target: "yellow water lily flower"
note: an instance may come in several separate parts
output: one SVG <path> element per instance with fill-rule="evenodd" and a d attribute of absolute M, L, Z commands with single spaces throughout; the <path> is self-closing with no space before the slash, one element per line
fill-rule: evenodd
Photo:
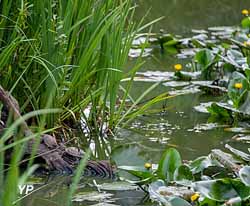
<path fill-rule="evenodd" d="M 250 42 L 245 41 L 244 43 L 243 41 L 243 44 L 245 47 L 250 46 Z"/>
<path fill-rule="evenodd" d="M 191 196 L 191 201 L 193 202 L 199 199 L 200 195 L 199 193 L 196 193 Z"/>
<path fill-rule="evenodd" d="M 249 13 L 250 12 L 246 9 L 243 9 L 241 13 L 244 15 L 248 15 Z"/>
<path fill-rule="evenodd" d="M 243 84 L 241 83 L 235 83 L 234 86 L 236 89 L 241 89 L 243 86 Z"/>
<path fill-rule="evenodd" d="M 144 166 L 147 170 L 148 169 L 152 168 L 152 164 L 150 163 L 145 163 Z"/>
<path fill-rule="evenodd" d="M 174 67 L 175 70 L 178 71 L 182 70 L 182 65 L 180 64 L 175 64 Z"/>

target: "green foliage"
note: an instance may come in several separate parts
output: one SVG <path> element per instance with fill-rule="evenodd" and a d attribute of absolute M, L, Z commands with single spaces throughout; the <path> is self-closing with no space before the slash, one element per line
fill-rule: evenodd
<path fill-rule="evenodd" d="M 172 198 L 168 198 L 170 199 L 168 200 L 171 205 L 172 206 L 191 206 L 191 204 L 185 200 L 181 198 L 177 197 L 170 197 Z"/>
<path fill-rule="evenodd" d="M 158 163 L 153 165 L 150 169 L 142 168 L 147 160 L 138 163 L 138 166 L 119 165 L 118 168 L 129 173 L 137 178 L 136 184 L 145 185 L 144 189 L 148 189 L 150 195 L 158 200 L 165 205 L 174 205 L 170 200 L 173 196 L 166 190 L 159 191 L 160 189 L 174 187 L 179 188 L 184 185 L 189 187 L 200 194 L 200 199 L 192 201 L 192 205 L 199 205 L 203 206 L 208 205 L 249 205 L 250 193 L 250 188 L 249 165 L 250 157 L 249 153 L 234 148 L 229 145 L 225 145 L 226 149 L 230 150 L 230 154 L 217 150 L 212 150 L 208 156 L 198 158 L 185 164 L 182 163 L 180 155 L 176 149 L 169 149 L 164 152 Z M 242 28 L 210 28 L 206 33 L 202 31 L 200 35 L 192 38 L 178 39 L 171 35 L 162 35 L 157 40 L 161 48 L 174 54 L 176 53 L 185 56 L 185 52 L 178 50 L 180 48 L 185 48 L 187 50 L 186 54 L 189 58 L 191 52 L 195 53 L 192 63 L 193 68 L 197 71 L 201 72 L 201 77 L 207 80 L 215 80 L 211 83 L 203 83 L 210 84 L 210 89 L 216 92 L 220 95 L 225 93 L 226 98 L 222 99 L 223 102 L 214 102 L 207 109 L 211 114 L 219 119 L 228 120 L 228 123 L 237 123 L 237 120 L 245 120 L 250 118 L 249 108 L 250 90 L 249 50 L 250 46 L 249 41 L 249 16 L 242 20 Z M 182 72 L 178 71 L 174 75 L 180 80 L 191 80 L 185 79 Z M 184 199 L 177 199 L 178 205 L 190 205 L 189 201 L 184 203 Z M 208 39 L 209 34 L 214 38 Z M 143 156 L 143 153 L 138 156 Z M 197 77 L 198 80 L 202 79 Z"/>
<path fill-rule="evenodd" d="M 7 90 L 11 90 L 13 94 L 17 99 L 25 112 L 47 107 L 58 108 L 63 108 L 61 114 L 49 114 L 46 121 L 47 127 L 53 127 L 57 121 L 70 118 L 71 112 L 78 113 L 91 103 L 91 111 L 88 120 L 98 134 L 102 125 L 96 125 L 96 119 L 100 118 L 104 122 L 108 122 L 111 129 L 115 127 L 120 114 L 117 110 L 116 104 L 118 97 L 120 82 L 124 75 L 124 70 L 132 40 L 138 27 L 133 21 L 134 9 L 130 0 L 115 2 L 110 0 L 104 1 L 79 0 L 76 2 L 59 0 L 33 1 L 23 1 L 10 1 L 4 4 L 1 12 L 2 16 L 0 36 L 2 36 L 0 44 L 1 48 L 1 56 L 0 67 L 1 83 Z"/>
<path fill-rule="evenodd" d="M 250 29 L 250 17 L 245 17 L 241 22 L 242 27 L 248 29 Z"/>
<path fill-rule="evenodd" d="M 183 164 L 178 151 L 172 148 L 166 150 L 163 154 L 158 164 L 158 168 L 154 167 L 147 169 L 142 167 L 143 162 L 139 162 L 137 166 L 121 166 L 121 162 L 116 158 L 116 164 L 120 165 L 118 168 L 123 171 L 126 171 L 140 179 L 132 182 L 130 178 L 126 181 L 140 185 L 149 185 L 148 189 L 150 194 L 154 196 L 154 198 L 167 205 L 178 205 L 180 204 L 187 205 L 191 204 L 181 198 L 176 199 L 170 193 L 168 196 L 163 194 L 168 193 L 167 186 L 175 186 L 177 191 L 180 185 L 186 185 L 196 192 L 201 196 L 196 204 L 201 205 L 222 205 L 227 202 L 244 205 L 250 199 L 250 187 L 249 166 L 246 165 L 241 168 L 237 174 L 239 178 L 231 178 L 230 173 L 226 168 L 218 170 L 215 168 L 222 168 L 221 163 L 224 166 L 241 162 L 242 160 L 246 161 L 246 153 L 226 146 L 233 154 L 237 156 L 236 160 L 230 154 L 221 152 L 219 157 L 215 158 L 212 153 L 206 157 L 200 157 L 195 160 L 190 162 L 187 164 Z M 221 173 L 221 178 L 217 180 L 218 173 Z M 125 149 L 121 154 L 125 155 L 126 151 Z M 126 179 L 128 176 L 120 176 Z M 200 180 L 205 178 L 209 180 Z M 162 189 L 162 193 L 158 191 Z M 136 153 L 140 156 L 142 154 Z M 117 151 L 119 153 L 119 147 Z"/>
<path fill-rule="evenodd" d="M 175 78 L 176 76 L 178 80 L 187 81 L 191 81 L 192 80 L 192 76 L 188 75 L 189 74 L 184 74 L 184 73 L 180 71 L 176 71 L 174 75 L 175 75 Z"/>
<path fill-rule="evenodd" d="M 245 166 L 241 168 L 239 172 L 239 176 L 241 180 L 246 186 L 250 186 L 250 166 Z"/>
<path fill-rule="evenodd" d="M 45 132 L 50 132 L 54 129 L 43 130 L 46 128 L 52 128 L 59 123 L 66 120 L 80 120 L 80 113 L 90 106 L 90 115 L 85 118 L 91 133 L 98 137 L 103 134 L 103 125 L 107 124 L 106 130 L 113 129 L 140 114 L 153 104 L 166 98 L 166 95 L 156 98 L 144 105 L 141 110 L 136 108 L 137 105 L 147 93 L 143 94 L 139 100 L 132 107 L 128 108 L 125 103 L 130 91 L 134 75 L 141 65 L 140 60 L 128 74 L 124 73 L 129 51 L 136 33 L 139 29 L 140 23 L 134 23 L 133 18 L 135 10 L 134 4 L 131 0 L 114 1 L 110 0 L 104 1 L 80 0 L 74 1 L 56 0 L 34 1 L 19 0 L 21 1 L 2 1 L 0 8 L 1 17 L 0 26 L 0 84 L 14 96 L 21 106 L 22 113 L 28 113 L 15 122 L 1 135 L 0 142 L 0 205 L 11 206 L 13 202 L 18 203 L 17 197 L 18 181 L 22 182 L 35 170 L 31 166 L 34 160 L 35 150 L 28 163 L 29 170 L 20 179 L 19 164 L 23 156 L 23 144 L 35 137 L 39 142 L 39 136 Z M 16 139 L 12 144 L 4 145 L 16 132 L 22 122 L 31 118 L 39 132 L 33 135 Z M 71 198 L 79 180 L 88 157 L 87 154 L 79 165 L 71 188 L 69 192 L 67 205 L 71 205 Z M 4 171 L 4 154 L 7 149 L 15 149 L 9 171 Z M 132 78 L 122 91 L 120 82 L 125 77 Z M 155 84 L 148 92 L 155 88 Z M 116 105 L 120 101 L 120 108 Z M 149 23 L 144 29 L 152 23 Z"/>
<path fill-rule="evenodd" d="M 188 181 L 186 180 L 192 181 L 194 178 L 192 173 L 190 169 L 187 165 L 183 165 L 179 166 L 179 167 L 175 169 L 174 174 L 173 180 L 174 179 L 176 181 Z"/>
<path fill-rule="evenodd" d="M 250 90 L 249 83 L 248 79 L 242 74 L 238 72 L 234 72 L 231 77 L 231 78 L 229 82 L 228 89 L 228 94 L 229 98 L 233 101 L 234 106 L 237 108 L 243 103 L 246 97 L 248 91 Z M 238 83 L 242 84 L 242 88 L 236 88 L 236 84 L 240 84 Z"/>
<path fill-rule="evenodd" d="M 2 186 L 0 189 L 0 205 L 4 205 L 9 206 L 17 203 L 18 205 L 19 200 L 17 199 L 18 195 L 18 186 L 24 184 L 29 176 L 34 172 L 38 165 L 31 166 L 35 157 L 35 153 L 30 156 L 29 159 L 26 159 L 28 165 L 30 165 L 25 172 L 21 173 L 19 167 L 21 163 L 21 159 L 23 158 L 25 152 L 26 144 L 31 138 L 36 138 L 36 141 L 40 141 L 40 137 L 43 133 L 51 131 L 52 129 L 46 131 L 40 132 L 42 130 L 42 126 L 37 128 L 38 132 L 34 134 L 23 137 L 23 130 L 22 126 L 23 122 L 29 119 L 38 115 L 45 115 L 54 112 L 58 112 L 61 110 L 55 109 L 43 109 L 45 110 L 34 111 L 23 116 L 14 121 L 11 126 L 7 128 L 1 136 L 0 141 L 0 183 Z M 5 169 L 5 161 L 4 155 L 8 152 L 12 151 L 11 161 L 10 159 L 9 167 Z M 13 135 L 15 136 L 15 140 L 13 143 L 7 144 L 12 137 L 13 139 Z M 41 125 L 44 124 L 40 121 Z"/>
<path fill-rule="evenodd" d="M 203 77 L 206 79 L 210 79 L 213 77 L 211 76 L 214 64 L 217 62 L 216 56 L 213 54 L 211 50 L 207 49 L 203 49 L 195 54 L 194 61 L 197 63 L 196 66 L 197 67 L 196 70 L 201 70 L 202 72 Z"/>
<path fill-rule="evenodd" d="M 250 194 L 250 187 L 245 186 L 240 180 L 236 179 L 235 180 L 226 178 L 224 179 L 213 180 L 197 182 L 195 183 L 194 188 L 204 196 L 209 199 L 214 200 L 219 202 L 223 202 L 229 200 L 233 198 L 239 197 L 242 199 L 240 200 L 245 200 L 249 198 Z"/>
<path fill-rule="evenodd" d="M 207 108 L 207 109 L 210 113 L 211 115 L 216 116 L 220 118 L 226 118 L 226 119 L 230 118 L 230 115 L 227 110 L 221 107 L 217 104 L 216 103 L 212 103 L 210 107 Z"/>
<path fill-rule="evenodd" d="M 203 157 L 199 157 L 191 162 L 189 166 L 193 174 L 196 174 L 202 172 L 205 168 L 209 168 L 208 167 L 213 165 L 212 160 L 205 156 L 201 156 Z"/>
<path fill-rule="evenodd" d="M 158 171 L 157 170 L 158 177 L 159 177 L 164 180 L 171 181 L 175 180 L 174 179 L 174 174 L 176 169 L 182 165 L 180 164 L 182 164 L 180 155 L 176 149 L 171 148 L 171 149 L 166 150 L 162 156 L 159 162 Z"/>

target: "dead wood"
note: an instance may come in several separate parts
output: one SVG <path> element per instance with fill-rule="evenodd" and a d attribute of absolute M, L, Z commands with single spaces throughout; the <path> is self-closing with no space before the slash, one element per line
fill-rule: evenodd
<path fill-rule="evenodd" d="M 40 138 L 35 152 L 37 157 L 42 158 L 45 162 L 49 170 L 57 170 L 64 173 L 72 173 L 74 169 L 78 164 L 80 160 L 84 154 L 82 150 L 72 147 L 69 148 L 62 144 L 58 144 L 55 137 L 47 134 L 42 134 Z M 0 84 L 0 100 L 3 104 L 7 111 L 8 115 L 12 114 L 13 121 L 19 119 L 17 118 L 22 118 L 18 102 L 13 96 L 3 89 Z M 87 165 L 85 172 L 85 174 L 91 174 L 96 176 L 109 177 L 109 178 L 113 177 L 113 169 L 109 162 L 105 161 L 93 162 L 95 161 L 90 161 Z M 25 156 L 33 154 L 32 153 L 37 140 L 34 138 L 27 142 L 25 152 Z M 33 134 L 24 120 L 21 125 L 21 128 L 23 132 L 24 136 L 28 134 L 29 136 Z M 6 118 L 1 118 L 0 127 L 0 133 L 6 126 Z"/>

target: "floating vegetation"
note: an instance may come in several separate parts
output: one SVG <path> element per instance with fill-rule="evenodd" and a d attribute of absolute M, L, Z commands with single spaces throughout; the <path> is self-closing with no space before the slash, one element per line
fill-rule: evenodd
<path fill-rule="evenodd" d="M 173 96 L 190 94 L 198 92 L 213 97 L 217 96 L 221 97 L 219 101 L 204 102 L 193 108 L 197 111 L 211 115 L 213 122 L 196 125 L 191 131 L 198 132 L 205 130 L 212 130 L 216 128 L 224 128 L 224 131 L 235 133 L 249 133 L 249 128 L 245 123 L 245 127 L 240 127 L 238 123 L 247 122 L 250 118 L 250 70 L 249 61 L 250 57 L 249 46 L 250 24 L 249 15 L 249 11 L 245 9 L 241 13 L 245 16 L 241 22 L 241 27 L 213 27 L 200 31 L 194 30 L 195 35 L 190 38 L 182 38 L 169 34 L 149 34 L 149 40 L 152 36 L 154 41 L 148 41 L 147 47 L 155 48 L 157 42 L 162 53 L 174 54 L 182 58 L 189 58 L 191 62 L 191 67 L 187 67 L 179 63 L 173 65 L 173 74 L 164 77 L 163 73 L 157 75 L 158 80 L 169 89 L 168 93 Z M 115 162 L 118 166 L 122 178 L 141 186 L 143 190 L 147 191 L 152 199 L 159 202 L 164 205 L 176 206 L 177 205 L 198 205 L 202 206 L 209 205 L 249 205 L 250 191 L 250 168 L 248 165 L 250 161 L 249 147 L 247 151 L 238 149 L 229 144 L 224 145 L 227 152 L 217 149 L 212 149 L 209 155 L 204 157 L 200 157 L 192 161 L 183 161 L 178 151 L 172 148 L 166 149 L 157 163 L 157 167 L 152 168 L 152 162 L 143 158 L 140 153 L 134 154 L 139 156 L 138 161 L 145 161 L 134 164 L 130 162 L 123 162 L 121 158 L 117 158 L 116 152 L 112 153 Z M 249 143 L 250 141 L 247 135 L 233 137 L 233 140 L 242 141 Z M 153 73 L 148 73 L 148 75 L 142 74 L 145 79 L 152 79 L 156 80 Z M 130 149 L 123 148 L 123 155 L 129 154 L 132 146 L 131 144 Z M 194 77 L 193 72 L 201 72 L 198 76 Z M 225 124 L 219 124 L 222 120 Z M 186 54 L 181 53 L 186 50 Z"/>

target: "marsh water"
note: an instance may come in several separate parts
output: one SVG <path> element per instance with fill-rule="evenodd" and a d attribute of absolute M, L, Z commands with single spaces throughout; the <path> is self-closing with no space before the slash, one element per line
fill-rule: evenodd
<path fill-rule="evenodd" d="M 155 111 L 151 114 L 147 114 L 138 118 L 125 128 L 119 130 L 118 133 L 112 142 L 112 147 L 123 144 L 136 142 L 141 148 L 140 155 L 146 155 L 151 162 L 156 162 L 164 150 L 168 147 L 176 147 L 184 159 L 190 160 L 202 155 L 207 155 L 212 148 L 223 148 L 226 142 L 230 142 L 234 133 L 226 131 L 231 126 L 212 123 L 209 119 L 209 114 L 199 113 L 193 108 L 203 102 L 208 102 L 215 99 L 215 97 L 206 96 L 201 92 L 189 92 L 187 93 L 167 100 L 153 108 Z M 230 26 L 239 24 L 241 17 L 241 9 L 250 7 L 250 1 L 240 0 L 138 0 L 137 18 L 140 19 L 146 14 L 148 14 L 144 21 L 148 22 L 162 16 L 166 17 L 152 27 L 152 31 L 157 32 L 162 28 L 166 32 L 172 33 L 184 36 L 188 36 L 192 35 L 192 29 L 204 29 L 215 26 Z M 149 204 L 144 193 L 138 190 L 136 192 L 128 185 L 123 185 L 124 183 L 114 186 L 114 181 L 98 179 L 84 178 L 81 184 L 78 193 L 85 194 L 74 199 L 74 205 L 144 205 Z M 34 185 L 36 188 L 43 187 L 22 200 L 22 206 L 64 205 L 68 188 L 68 177 L 56 177 L 49 181 L 43 180 Z M 161 78 L 161 72 L 173 72 L 172 65 L 176 63 L 184 63 L 188 60 L 179 60 L 175 56 L 164 54 L 157 50 L 152 54 L 144 59 L 145 63 L 139 71 L 143 73 Z M 155 82 L 147 81 L 136 81 L 133 86 L 132 97 L 137 97 Z M 147 97 L 150 98 L 165 91 L 175 92 L 183 88 L 167 84 L 161 84 Z M 105 183 L 107 187 L 98 192 L 96 185 L 101 185 Z M 128 69 L 133 65 L 136 59 L 130 58 L 128 65 Z"/>

